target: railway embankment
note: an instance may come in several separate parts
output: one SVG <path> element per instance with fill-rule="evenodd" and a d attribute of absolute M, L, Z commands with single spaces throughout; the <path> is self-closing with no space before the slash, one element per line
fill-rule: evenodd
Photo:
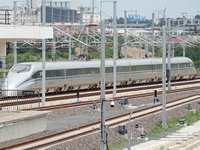
<path fill-rule="evenodd" d="M 91 108 L 88 106 L 80 106 L 82 107 L 70 108 L 65 108 L 61 109 L 53 110 L 51 115 L 48 116 L 49 123 L 48 126 L 48 130 L 38 133 L 22 138 L 4 142 L 0 144 L 2 148 L 6 146 L 11 145 L 32 139 L 48 135 L 76 127 L 78 128 L 81 125 L 100 120 L 100 112 Z M 48 149 L 59 149 L 57 148 L 66 149 L 79 149 L 83 150 L 94 149 L 98 149 L 100 142 L 100 134 L 99 129 L 92 134 L 82 137 L 76 139 L 62 144 L 56 145 Z M 134 138 L 139 136 L 140 132 L 134 128 L 134 123 L 139 123 L 142 128 L 147 132 L 151 130 L 158 122 L 162 120 L 162 113 L 155 113 L 143 118 L 135 120 L 131 123 L 133 127 L 131 128 Z M 126 110 L 123 106 L 116 102 L 115 103 L 115 107 L 113 108 L 110 107 L 110 102 L 106 104 L 106 112 L 107 118 L 121 114 L 128 113 L 126 112 L 131 110 Z M 177 109 L 168 110 L 166 114 L 167 119 L 170 119 L 185 116 L 188 112 L 186 103 L 182 106 L 177 106 Z M 108 136 L 108 144 L 116 143 L 121 140 L 125 140 L 127 136 L 121 135 L 117 132 L 117 127 L 110 128 Z M 178 99 L 192 95 L 200 93 L 200 90 L 195 90 L 193 91 L 187 91 L 167 94 L 167 101 L 172 101 L 170 100 Z M 153 102 L 153 95 L 148 97 L 144 97 L 140 98 L 129 99 L 129 104 L 134 106 L 146 103 L 150 103 Z M 200 105 L 196 102 L 191 102 L 193 109 L 199 109 Z M 77 119 L 70 120 L 70 117 L 75 117 L 76 115 Z M 158 95 L 158 99 L 161 101 L 162 100 L 161 95 Z M 94 118 L 92 118 L 87 114 L 92 114 Z M 81 122 L 77 122 L 77 120 L 82 120 Z M 98 104 L 98 109 L 101 106 Z M 62 126 L 57 127 L 58 124 Z"/>
<path fill-rule="evenodd" d="M 82 115 L 90 113 L 97 113 L 101 107 L 100 108 L 100 104 L 97 104 L 97 110 L 93 109 L 92 110 L 92 105 L 90 106 L 83 106 L 79 107 L 65 108 L 60 109 L 52 110 L 52 113 L 48 115 L 48 119 L 59 118 L 73 116 Z M 200 90 L 195 90 L 191 91 L 186 91 L 182 92 L 172 93 L 166 95 L 166 101 L 170 101 L 173 100 L 178 99 L 192 95 L 197 94 L 199 93 L 200 95 Z M 152 96 L 144 97 L 129 99 L 129 105 L 136 106 L 147 103 L 152 103 L 154 99 L 153 93 Z M 115 102 L 115 107 L 111 108 L 110 105 L 110 100 L 106 105 L 105 107 L 106 111 L 119 110 L 123 110 L 125 107 L 117 102 Z M 161 103 L 162 100 L 162 95 L 159 94 L 157 97 Z M 125 95 L 124 97 L 126 97 Z"/>

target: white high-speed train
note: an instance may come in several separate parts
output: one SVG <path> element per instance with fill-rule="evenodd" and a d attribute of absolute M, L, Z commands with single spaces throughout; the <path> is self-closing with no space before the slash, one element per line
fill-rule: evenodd
<path fill-rule="evenodd" d="M 50 62 L 46 62 L 46 92 L 56 92 L 73 90 L 97 88 L 101 86 L 101 79 L 100 60 L 93 60 L 91 61 L 80 61 Z M 132 59 L 121 59 L 117 60 L 117 85 L 122 85 L 142 83 L 156 82 L 162 80 L 162 58 L 150 58 L 136 59 L 130 58 Z M 2 86 L 2 90 L 29 90 L 42 93 L 42 62 L 27 62 L 25 63 L 20 63 L 15 65 L 11 68 L 3 85 Z M 193 63 L 190 58 L 184 57 L 175 57 L 171 59 L 171 80 L 188 79 L 194 79 L 197 74 Z M 107 86 L 113 86 L 113 59 L 107 59 L 105 63 L 106 69 L 105 67 L 106 76 L 105 81 Z M 5 96 L 14 96 L 6 92 L 8 94 Z M 166 63 L 168 63 L 167 60 L 166 58 Z"/>

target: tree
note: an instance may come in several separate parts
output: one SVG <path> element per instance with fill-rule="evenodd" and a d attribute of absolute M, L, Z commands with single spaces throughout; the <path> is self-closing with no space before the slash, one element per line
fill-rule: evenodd
<path fill-rule="evenodd" d="M 200 19 L 200 15 L 196 15 L 195 18 L 196 19 Z"/>
<path fill-rule="evenodd" d="M 158 26 L 162 27 L 162 26 L 166 24 L 165 19 L 164 18 L 160 18 L 158 24 Z"/>
<path fill-rule="evenodd" d="M 123 17 L 119 17 L 121 18 L 117 19 L 117 23 L 120 24 L 124 24 L 124 18 Z"/>
<path fill-rule="evenodd" d="M 194 26 L 194 31 L 197 31 L 197 26 Z"/>

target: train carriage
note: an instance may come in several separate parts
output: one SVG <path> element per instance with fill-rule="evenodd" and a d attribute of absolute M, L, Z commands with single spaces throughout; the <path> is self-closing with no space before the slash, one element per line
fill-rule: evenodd
<path fill-rule="evenodd" d="M 80 61 L 50 62 L 46 62 L 46 92 L 56 92 L 73 90 L 86 89 L 96 88 L 100 87 L 101 75 L 101 64 L 100 60 L 93 60 L 91 61 Z M 116 77 L 117 85 L 122 85 L 142 83 L 147 83 L 161 81 L 162 77 L 162 58 L 150 58 L 134 59 L 130 58 L 128 59 L 121 59 L 117 60 L 116 66 L 117 75 Z M 26 63 L 20 63 L 13 66 L 9 72 L 7 78 L 2 86 L 2 90 L 32 90 L 36 92 L 41 92 L 42 86 L 42 62 L 28 62 Z M 196 71 L 193 63 L 189 58 L 185 57 L 175 57 L 171 59 L 171 80 L 188 79 L 194 79 L 196 75 Z M 106 82 L 106 86 L 113 86 L 113 59 L 107 59 L 105 62 Z M 5 96 L 15 96 L 7 92 L 6 92 Z M 166 58 L 166 69 L 168 64 L 168 60 Z"/>

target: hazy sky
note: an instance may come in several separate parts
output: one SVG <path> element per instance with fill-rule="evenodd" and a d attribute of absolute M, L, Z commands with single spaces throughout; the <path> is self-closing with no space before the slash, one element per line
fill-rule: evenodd
<path fill-rule="evenodd" d="M 163 10 L 166 6 L 166 17 L 174 18 L 181 17 L 181 13 L 183 12 L 187 12 L 189 18 L 190 17 L 197 15 L 197 11 L 200 11 L 200 0 L 117 0 L 117 17 L 121 17 L 124 16 L 124 10 L 137 10 L 138 14 L 145 14 L 147 19 L 151 19 L 152 13 L 153 11 L 158 10 Z M 113 6 L 111 2 L 103 2 L 102 9 L 103 12 L 107 14 L 102 17 L 104 18 L 111 18 L 109 17 L 113 15 Z M 76 1 L 81 5 L 85 7 L 93 6 L 92 5 L 92 0 L 68 0 L 71 1 Z M 13 6 L 13 0 L 0 0 L 0 6 L 4 6 L 5 5 L 9 6 Z M 95 0 L 96 11 L 100 11 L 100 0 Z M 60 1 L 65 1 L 63 0 L 59 0 Z M 57 0 L 53 0 L 53 1 L 57 1 Z M 23 0 L 18 0 L 21 1 Z"/>

